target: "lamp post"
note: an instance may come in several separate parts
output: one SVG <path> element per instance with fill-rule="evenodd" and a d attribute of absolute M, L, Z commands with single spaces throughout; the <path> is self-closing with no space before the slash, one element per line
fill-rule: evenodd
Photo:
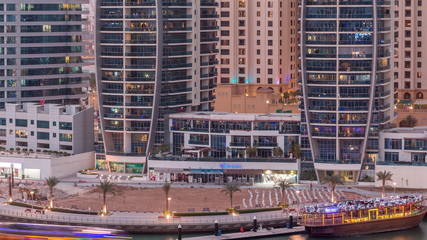
<path fill-rule="evenodd" d="M 394 194 L 395 196 L 396 194 L 396 187 L 397 183 L 395 182 L 393 182 Z"/>
<path fill-rule="evenodd" d="M 13 200 L 12 195 L 12 181 L 11 176 L 8 177 L 9 189 L 9 197 L 8 201 L 10 204 Z"/>
<path fill-rule="evenodd" d="M 34 191 L 30 191 L 31 198 L 32 202 L 31 205 L 31 209 L 33 209 L 33 203 L 34 197 L 33 199 Z"/>
<path fill-rule="evenodd" d="M 168 200 L 167 211 L 169 211 L 170 207 L 171 197 L 167 197 L 169 198 L 166 200 Z"/>

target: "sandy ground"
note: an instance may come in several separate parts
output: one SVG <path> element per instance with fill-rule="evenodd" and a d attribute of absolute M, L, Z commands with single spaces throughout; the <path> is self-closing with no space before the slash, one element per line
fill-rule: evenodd
<path fill-rule="evenodd" d="M 107 194 L 107 204 L 109 211 L 153 212 L 159 212 L 166 209 L 166 198 L 162 188 L 151 188 L 124 186 L 115 187 L 116 194 Z M 180 212 L 187 212 L 189 208 L 194 208 L 195 211 L 201 211 L 205 208 L 209 208 L 212 211 L 223 211 L 230 206 L 230 198 L 221 192 L 221 187 L 215 188 L 208 188 L 198 187 L 190 188 L 180 187 L 174 188 L 173 184 L 169 194 L 170 200 L 170 210 Z M 100 210 L 102 202 L 102 192 L 96 187 L 76 187 L 71 185 L 61 184 L 56 187 L 54 191 L 54 205 L 59 207 L 70 208 L 75 205 L 78 209 L 83 209 Z M 241 209 L 250 208 L 250 201 L 253 207 L 260 206 L 270 207 L 276 207 L 275 189 L 266 189 L 244 188 L 240 192 L 236 192 L 233 196 L 233 206 L 240 206 Z M 319 202 L 326 201 L 331 194 L 322 188 L 322 194 L 314 196 L 312 191 L 308 190 L 304 190 L 304 197 L 301 196 L 307 204 L 314 198 L 319 199 Z M 43 196 L 47 196 L 48 191 L 48 187 L 43 185 L 33 185 L 29 188 L 37 188 Z M 8 185 L 4 182 L 0 184 L 0 195 L 4 197 L 8 197 Z M 361 196 L 353 193 L 341 192 L 348 199 L 354 199 Z M 22 198 L 18 191 L 18 187 L 13 188 L 13 199 Z M 280 192 L 277 190 L 278 199 L 281 200 Z M 297 194 L 295 190 L 291 190 L 294 196 Z M 45 200 L 41 205 L 48 205 Z M 289 203 L 287 198 L 285 195 L 285 202 Z M 270 203 L 270 194 L 272 200 Z"/>
<path fill-rule="evenodd" d="M 161 188 L 146 188 L 123 187 L 117 188 L 116 195 L 108 194 L 107 198 L 108 204 L 108 209 L 115 211 L 149 212 L 154 211 L 162 211 L 166 209 L 166 196 Z M 171 199 L 170 204 L 170 210 L 180 212 L 187 212 L 189 208 L 193 208 L 197 211 L 201 211 L 205 208 L 209 208 L 212 211 L 222 211 L 230 206 L 230 198 L 221 192 L 221 188 L 171 188 L 169 195 Z M 70 207 L 74 205 L 81 209 L 94 209 L 99 210 L 102 199 L 102 193 L 96 188 L 86 186 L 87 192 L 72 195 L 54 200 L 56 205 L 64 207 Z M 269 206 L 276 207 L 274 190 L 270 189 L 242 189 L 242 192 L 236 192 L 233 196 L 233 206 L 240 206 L 241 209 L 245 208 L 242 200 L 245 199 L 246 206 L 249 208 L 250 190 L 252 194 L 252 206 L 256 207 L 256 197 L 259 206 Z M 345 193 L 347 199 L 354 199 L 357 195 L 350 193 Z M 329 195 L 325 191 L 321 200 L 325 200 Z M 307 189 L 306 196 L 310 196 L 310 199 L 314 198 Z M 272 198 L 272 204 L 269 200 L 270 191 Z M 264 193 L 264 205 L 262 200 L 263 191 Z M 284 202 L 288 202 L 286 198 Z"/>

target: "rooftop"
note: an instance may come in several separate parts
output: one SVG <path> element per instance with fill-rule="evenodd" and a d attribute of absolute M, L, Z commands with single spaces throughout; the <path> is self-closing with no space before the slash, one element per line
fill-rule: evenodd
<path fill-rule="evenodd" d="M 395 128 L 382 131 L 385 133 L 420 133 L 422 134 L 427 132 L 427 126 L 419 126 L 421 127 L 407 128 Z"/>

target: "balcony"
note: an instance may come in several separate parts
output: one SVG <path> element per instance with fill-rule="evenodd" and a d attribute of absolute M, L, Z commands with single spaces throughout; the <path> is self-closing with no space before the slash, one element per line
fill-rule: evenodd
<path fill-rule="evenodd" d="M 204 145 L 209 145 L 209 141 L 194 140 L 189 140 L 188 142 L 189 144 Z"/>

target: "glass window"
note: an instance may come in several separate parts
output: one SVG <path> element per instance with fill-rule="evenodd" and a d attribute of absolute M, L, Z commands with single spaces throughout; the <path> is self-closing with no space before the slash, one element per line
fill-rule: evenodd
<path fill-rule="evenodd" d="M 49 133 L 47 132 L 37 132 L 37 139 L 44 140 L 49 140 Z"/>
<path fill-rule="evenodd" d="M 15 126 L 27 127 L 28 123 L 26 119 L 16 119 L 15 124 Z"/>
<path fill-rule="evenodd" d="M 384 142 L 385 149 L 402 149 L 402 140 L 400 139 L 395 139 L 385 138 L 385 144 Z"/>
<path fill-rule="evenodd" d="M 62 130 L 72 130 L 72 123 L 70 122 L 59 122 L 59 129 Z"/>
<path fill-rule="evenodd" d="M 72 140 L 72 134 L 68 134 L 60 133 L 59 135 L 59 139 L 60 141 L 71 142 Z"/>
<path fill-rule="evenodd" d="M 37 121 L 37 128 L 42 128 L 49 129 L 49 121 Z"/>

